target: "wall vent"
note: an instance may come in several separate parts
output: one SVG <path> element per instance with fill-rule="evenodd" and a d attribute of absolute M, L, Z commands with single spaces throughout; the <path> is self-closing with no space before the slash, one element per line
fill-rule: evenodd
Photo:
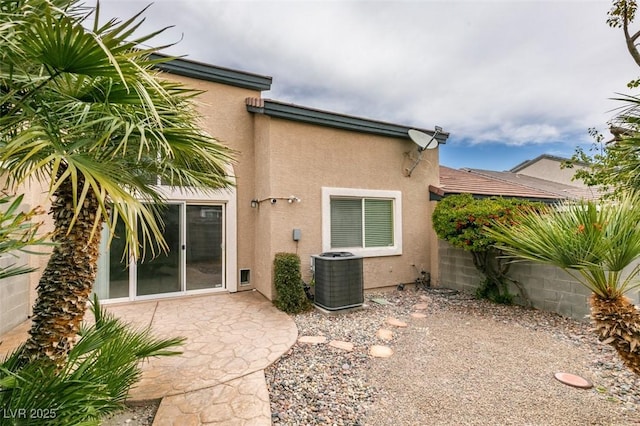
<path fill-rule="evenodd" d="M 250 285 L 250 269 L 240 269 L 240 284 L 241 286 L 245 286 Z"/>

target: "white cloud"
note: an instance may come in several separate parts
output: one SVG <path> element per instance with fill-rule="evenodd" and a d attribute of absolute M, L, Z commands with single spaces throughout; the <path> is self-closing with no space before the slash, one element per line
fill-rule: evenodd
<path fill-rule="evenodd" d="M 183 41 L 171 49 L 172 53 L 187 54 L 191 59 L 273 76 L 273 90 L 264 96 L 312 107 L 423 127 L 443 126 L 454 137 L 480 143 L 487 141 L 516 145 L 564 141 L 579 138 L 588 143 L 587 127 L 603 127 L 618 104 L 609 100 L 618 92 L 628 93 L 625 83 L 640 74 L 626 51 L 620 30 L 610 29 L 604 24 L 610 1 L 399 1 L 379 2 L 337 1 L 313 2 L 160 0 L 147 11 L 145 29 L 149 31 L 161 26 L 175 24 L 163 41 L 177 41 L 183 33 Z M 103 15 L 128 16 L 147 2 L 102 0 Z"/>

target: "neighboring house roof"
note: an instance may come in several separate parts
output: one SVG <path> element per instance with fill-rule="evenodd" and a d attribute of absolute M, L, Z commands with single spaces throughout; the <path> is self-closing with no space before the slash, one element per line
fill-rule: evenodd
<path fill-rule="evenodd" d="M 450 195 L 465 193 L 469 193 L 479 198 L 494 196 L 521 198 L 533 201 L 555 202 L 567 199 L 596 199 L 600 194 L 592 189 L 582 188 L 510 172 L 503 172 L 475 169 L 456 169 L 440 166 L 440 182 L 439 186 L 430 185 L 429 189 L 432 200 L 437 200 Z"/>
<path fill-rule="evenodd" d="M 578 187 L 544 179 L 512 172 L 502 172 L 478 169 L 467 169 L 476 174 L 522 186 L 533 189 L 540 190 L 553 195 L 560 199 L 595 199 L 599 197 L 599 192 L 593 188 Z"/>
<path fill-rule="evenodd" d="M 431 136 L 435 134 L 435 130 L 420 129 L 409 126 L 396 124 L 331 112 L 269 99 L 255 98 L 246 98 L 246 107 L 249 112 L 263 114 L 273 117 L 297 121 L 330 127 L 385 136 L 405 138 L 409 140 L 408 131 L 412 129 L 419 130 Z M 448 132 L 441 132 L 436 135 L 436 139 L 440 144 L 444 144 L 449 136 Z"/>
<path fill-rule="evenodd" d="M 431 199 L 437 200 L 450 195 L 465 193 L 469 193 L 479 198 L 486 197 L 497 196 L 521 198 L 534 201 L 553 202 L 566 198 L 550 192 L 526 186 L 478 173 L 468 169 L 461 170 L 440 166 L 440 185 L 436 187 L 430 184 L 429 188 Z"/>
<path fill-rule="evenodd" d="M 168 56 L 160 54 L 153 54 L 150 58 L 157 59 L 165 59 L 170 58 L 170 61 L 158 63 L 156 67 L 161 70 L 173 74 L 180 75 L 197 79 L 209 81 L 260 91 L 266 91 L 271 89 L 272 77 L 255 74 L 211 65 L 181 58 L 172 58 Z"/>
<path fill-rule="evenodd" d="M 515 173 L 520 171 L 541 160 L 546 159 L 562 163 L 570 160 L 564 157 L 556 156 L 548 154 L 543 154 L 531 160 L 527 160 L 517 165 L 508 171 Z M 586 166 L 586 164 L 577 162 L 577 164 L 584 165 Z"/>

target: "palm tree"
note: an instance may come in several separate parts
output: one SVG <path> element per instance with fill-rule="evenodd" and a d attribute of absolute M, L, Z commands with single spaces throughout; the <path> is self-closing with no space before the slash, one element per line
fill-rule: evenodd
<path fill-rule="evenodd" d="M 206 190 L 228 187 L 233 183 L 224 168 L 231 160 L 231 152 L 200 129 L 192 99 L 198 93 L 163 79 L 153 70 L 158 61 L 149 57 L 160 48 L 140 48 L 161 31 L 130 40 L 142 21 L 141 13 L 124 22 L 113 19 L 101 25 L 98 8 L 80 6 L 77 0 L 19 0 L 0 2 L 0 163 L 12 185 L 20 185 L 35 179 L 48 185 L 52 203 L 50 212 L 54 221 L 53 239 L 55 246 L 38 286 L 30 336 L 25 346 L 24 361 L 49 358 L 58 364 L 63 362 L 77 334 L 95 278 L 101 230 L 104 223 L 113 234 L 117 221 L 122 221 L 126 230 L 126 248 L 134 257 L 145 256 L 139 248 L 145 240 L 154 250 L 165 247 L 160 224 L 155 218 L 163 200 L 155 184 L 158 178 L 169 185 Z"/>
<path fill-rule="evenodd" d="M 590 299 L 591 317 L 598 337 L 601 341 L 614 347 L 626 366 L 640 376 L 640 312 L 624 294 L 640 285 L 636 279 L 640 271 L 640 264 L 631 265 L 640 257 L 640 193 L 633 192 L 624 194 L 616 200 L 596 202 L 592 201 L 568 202 L 545 212 L 534 212 L 518 217 L 513 225 L 498 224 L 487 232 L 499 242 L 501 250 L 514 257 L 557 266 L 566 271 L 592 292 Z"/>

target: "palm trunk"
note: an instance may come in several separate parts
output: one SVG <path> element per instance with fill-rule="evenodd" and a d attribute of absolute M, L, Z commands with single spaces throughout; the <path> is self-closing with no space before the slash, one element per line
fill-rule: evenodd
<path fill-rule="evenodd" d="M 70 233 L 67 233 L 73 217 L 73 197 L 71 180 L 66 180 L 56 192 L 51 209 L 55 227 L 52 239 L 57 244 L 54 249 L 37 287 L 37 297 L 33 310 L 32 324 L 22 357 L 26 361 L 48 358 L 58 365 L 64 363 L 69 350 L 74 342 L 86 310 L 91 290 L 95 280 L 100 240 L 100 228 L 90 238 L 93 225 L 99 210 L 98 201 L 93 192 L 89 191 L 81 211 Z M 83 181 L 79 178 L 77 187 L 82 188 Z"/>
<path fill-rule="evenodd" d="M 624 296 L 609 300 L 602 298 L 593 293 L 590 298 L 591 310 L 591 317 L 594 323 L 599 340 L 614 347 L 626 367 L 638 375 L 640 375 L 640 312 L 629 299 Z"/>

